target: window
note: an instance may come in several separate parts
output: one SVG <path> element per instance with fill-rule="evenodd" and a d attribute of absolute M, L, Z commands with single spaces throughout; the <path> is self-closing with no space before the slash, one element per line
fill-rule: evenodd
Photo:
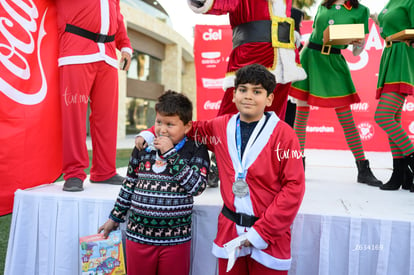
<path fill-rule="evenodd" d="M 136 98 L 127 98 L 126 109 L 127 107 L 126 131 L 126 135 L 136 134 L 143 130 L 147 129 L 154 125 L 156 113 L 155 112 L 155 105 L 156 101 Z"/>
<path fill-rule="evenodd" d="M 161 71 L 162 65 L 160 60 L 147 54 L 134 50 L 131 60 L 131 64 L 129 69 L 127 73 L 127 78 L 134 79 L 144 81 L 148 81 L 161 84 Z"/>

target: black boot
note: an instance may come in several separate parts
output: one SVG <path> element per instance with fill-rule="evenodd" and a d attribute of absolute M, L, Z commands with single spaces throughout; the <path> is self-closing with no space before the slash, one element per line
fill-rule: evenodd
<path fill-rule="evenodd" d="M 411 177 L 413 176 L 414 172 L 414 153 L 413 153 L 409 155 L 404 157 L 405 162 L 406 161 L 408 168 L 409 169 L 411 173 Z M 410 190 L 410 192 L 414 192 L 414 184 L 411 183 Z M 408 186 L 408 182 L 407 181 L 407 186 L 404 187 L 406 187 Z M 408 179 L 410 178 L 409 176 Z M 412 180 L 411 181 L 412 183 Z"/>
<path fill-rule="evenodd" d="M 404 179 L 402 185 L 402 189 L 407 190 L 411 190 L 412 187 L 414 190 L 413 181 L 414 177 L 413 174 L 408 166 L 407 160 L 405 159 L 403 159 L 404 163 L 403 170 L 404 168 Z"/>
<path fill-rule="evenodd" d="M 408 169 L 407 163 L 405 159 L 401 158 L 394 158 L 393 161 L 393 171 L 390 179 L 384 185 L 380 186 L 381 191 L 382 190 L 398 190 L 400 187 L 405 181 L 406 169 Z M 410 170 L 408 172 L 411 174 Z"/>
<path fill-rule="evenodd" d="M 358 173 L 357 180 L 360 183 L 365 183 L 371 186 L 381 186 L 382 182 L 375 177 L 372 172 L 369 166 L 369 161 L 367 160 L 357 160 L 356 163 L 358 169 Z"/>
<path fill-rule="evenodd" d="M 306 157 L 303 156 L 302 158 L 304 171 L 305 171 L 305 161 Z"/>

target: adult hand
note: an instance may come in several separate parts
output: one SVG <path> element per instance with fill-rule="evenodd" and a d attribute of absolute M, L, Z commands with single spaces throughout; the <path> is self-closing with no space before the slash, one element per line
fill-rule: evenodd
<path fill-rule="evenodd" d="M 137 136 L 135 139 L 135 144 L 136 148 L 140 151 L 146 148 L 148 145 L 145 140 L 142 136 Z"/>
<path fill-rule="evenodd" d="M 360 39 L 358 40 L 352 41 L 351 44 L 353 45 L 353 49 L 352 51 L 354 56 L 357 56 L 363 51 L 365 43 L 365 39 Z"/>
<path fill-rule="evenodd" d="M 408 47 L 413 47 L 414 49 L 414 40 L 405 40 L 404 42 L 406 43 Z"/>
<path fill-rule="evenodd" d="M 370 14 L 370 16 L 369 17 L 373 20 L 375 24 L 379 26 L 378 15 L 378 13 L 373 13 L 375 14 Z"/>
<path fill-rule="evenodd" d="M 174 147 L 173 143 L 169 137 L 163 136 L 159 136 L 154 139 L 154 147 L 157 149 L 163 154 L 168 151 Z"/>
<path fill-rule="evenodd" d="M 110 219 L 108 219 L 100 228 L 99 226 L 98 233 L 101 233 L 103 231 L 104 238 L 107 238 L 110 232 L 116 229 L 119 225 L 120 224 Z"/>
<path fill-rule="evenodd" d="M 128 71 L 129 68 L 131 63 L 131 55 L 129 53 L 125 52 L 121 52 L 120 69 L 123 70 Z"/>

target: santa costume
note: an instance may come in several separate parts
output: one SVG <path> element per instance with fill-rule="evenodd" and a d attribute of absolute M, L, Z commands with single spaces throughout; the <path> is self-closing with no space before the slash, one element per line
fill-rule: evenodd
<path fill-rule="evenodd" d="M 296 81 L 301 80 L 306 78 L 306 73 L 297 62 L 294 39 L 294 20 L 290 18 L 291 0 L 206 0 L 203 5 L 196 5 L 194 1 L 188 0 L 189 7 L 196 13 L 218 15 L 229 14 L 229 19 L 233 34 L 233 49 L 230 55 L 226 75 L 223 86 L 225 92 L 218 115 L 237 113 L 237 109 L 232 102 L 234 87 L 235 72 L 240 68 L 246 65 L 257 63 L 265 66 L 276 76 L 276 80 L 278 84 L 274 92 L 275 98 L 271 107 L 266 110 L 273 110 L 279 117 L 284 118 L 285 114 L 288 93 L 290 88 L 290 83 Z"/>
<path fill-rule="evenodd" d="M 91 108 L 90 119 L 90 132 L 92 140 L 93 154 L 92 166 L 90 172 L 91 180 L 103 181 L 115 175 L 116 144 L 118 109 L 118 65 L 116 53 L 116 49 L 132 54 L 131 46 L 120 10 L 119 0 L 56 0 L 59 41 L 59 64 L 63 138 L 63 170 L 65 181 L 69 178 L 78 178 L 83 181 L 86 177 L 84 170 L 89 166 L 89 159 L 86 144 L 86 117 L 89 103 Z"/>

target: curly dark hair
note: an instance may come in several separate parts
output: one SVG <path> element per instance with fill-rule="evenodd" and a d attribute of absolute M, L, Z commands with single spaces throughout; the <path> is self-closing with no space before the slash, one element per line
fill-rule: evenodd
<path fill-rule="evenodd" d="M 336 0 L 326 0 L 320 5 L 324 6 L 329 9 L 335 4 Z M 348 0 L 353 8 L 358 8 L 359 6 L 359 1 L 357 0 Z"/>
<path fill-rule="evenodd" d="M 171 90 L 166 90 L 162 95 L 158 97 L 158 101 L 155 106 L 155 111 L 160 114 L 166 116 L 173 116 L 177 115 L 184 124 L 186 124 L 192 120 L 192 113 L 193 107 L 192 103 L 189 98 L 182 94 Z"/>
<path fill-rule="evenodd" d="M 270 95 L 274 90 L 276 86 L 276 81 L 275 77 L 265 66 L 258 64 L 250 64 L 252 65 L 247 65 L 241 68 L 236 72 L 235 86 L 236 90 L 240 84 L 245 84 L 247 83 L 256 85 L 260 84 L 267 91 L 267 95 Z"/>

